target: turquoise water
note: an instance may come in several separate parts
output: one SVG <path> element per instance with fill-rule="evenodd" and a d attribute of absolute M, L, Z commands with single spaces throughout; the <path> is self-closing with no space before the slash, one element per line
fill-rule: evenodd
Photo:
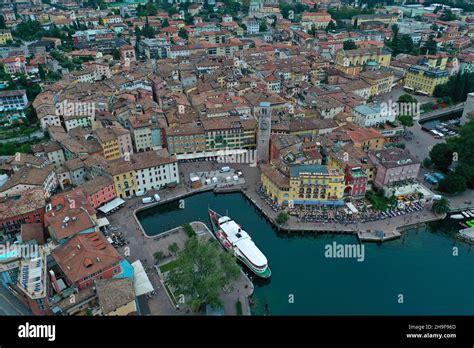
<path fill-rule="evenodd" d="M 153 235 L 190 221 L 199 220 L 209 224 L 207 213 L 208 206 L 223 214 L 227 213 L 247 230 L 257 245 L 268 258 L 273 277 L 269 280 L 254 280 L 256 304 L 252 309 L 253 314 L 263 314 L 266 303 L 272 315 L 474 315 L 474 250 L 452 237 L 459 228 L 451 220 L 408 231 L 401 239 L 381 244 L 365 244 L 365 259 L 362 263 L 352 259 L 325 258 L 324 254 L 326 245 L 336 242 L 341 244 L 357 243 L 356 237 L 339 235 L 290 235 L 278 232 L 268 223 L 245 197 L 238 193 L 221 195 L 208 192 L 184 198 L 185 208 L 180 210 L 177 202 L 171 202 L 139 213 L 139 219 L 148 234 Z M 453 247 L 458 248 L 458 256 L 453 256 Z M 398 303 L 399 295 L 403 295 L 403 303 Z"/>

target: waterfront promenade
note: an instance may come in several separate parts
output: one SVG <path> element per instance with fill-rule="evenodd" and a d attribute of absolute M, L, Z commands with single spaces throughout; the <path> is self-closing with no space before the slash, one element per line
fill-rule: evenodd
<path fill-rule="evenodd" d="M 278 227 L 281 230 L 291 232 L 310 233 L 328 233 L 351 234 L 357 235 L 361 241 L 384 241 L 394 239 L 401 236 L 401 232 L 404 228 L 442 219 L 444 216 L 437 215 L 426 209 L 422 211 L 414 214 L 389 218 L 388 219 L 350 225 L 345 225 L 334 223 L 330 223 L 300 222 L 295 216 L 290 216 L 286 224 Z M 260 172 L 258 168 L 253 168 L 246 166 L 241 166 L 247 183 L 246 188 L 243 192 L 247 198 L 251 200 L 258 210 L 260 210 L 269 220 L 274 221 L 278 214 L 257 194 L 256 189 L 260 182 Z M 384 231 L 384 238 L 380 239 L 374 231 Z"/>
<path fill-rule="evenodd" d="M 354 225 L 345 225 L 330 223 L 298 222 L 296 217 L 291 216 L 286 224 L 278 229 L 292 233 L 332 233 L 339 234 L 343 233 L 357 235 L 361 241 L 381 241 L 375 231 L 384 231 L 384 241 L 400 237 L 403 228 L 419 226 L 427 222 L 441 219 L 445 216 L 437 216 L 430 211 L 424 210 L 415 214 L 402 216 L 371 222 Z M 127 199 L 123 208 L 108 217 L 112 225 L 118 227 L 130 243 L 126 246 L 129 253 L 125 253 L 125 248 L 118 248 L 119 252 L 131 262 L 146 259 L 146 266 L 151 266 L 154 261 L 153 254 L 157 251 L 162 251 L 167 255 L 169 243 L 177 243 L 181 249 L 187 238 L 184 233 L 173 234 L 173 239 L 156 238 L 152 235 L 147 236 L 136 216 L 137 211 L 150 208 L 152 205 L 143 205 L 140 198 Z M 274 211 L 257 193 L 256 189 L 260 184 L 260 169 L 241 164 L 228 164 L 233 167 L 241 169 L 245 179 L 245 186 L 238 189 L 252 202 L 254 208 L 259 210 L 267 219 L 274 221 L 278 213 Z M 150 310 L 152 314 L 171 315 L 190 315 L 184 309 L 176 310 L 173 306 L 161 285 L 157 273 L 153 267 L 149 267 L 148 274 L 157 293 L 149 301 Z M 196 170 L 196 163 L 186 163 L 180 165 L 181 177 L 182 182 L 176 187 L 172 189 L 159 190 L 162 199 L 160 204 L 177 199 L 182 199 L 186 200 L 186 196 L 214 189 L 211 187 L 192 190 L 187 179 L 187 173 Z M 205 162 L 199 162 L 200 171 L 214 170 L 225 164 L 220 164 Z M 235 306 L 235 297 L 226 307 L 226 311 L 231 311 Z M 242 295 L 239 290 L 238 298 Z M 233 191 L 238 187 L 232 187 Z M 182 221 L 183 224 L 190 221 Z M 230 209 L 233 207 L 224 207 Z"/>
<path fill-rule="evenodd" d="M 388 219 L 348 225 L 333 223 L 300 222 L 295 216 L 290 216 L 286 224 L 282 226 L 275 226 L 280 230 L 289 232 L 310 233 L 323 233 L 352 234 L 357 235 L 363 241 L 382 241 L 394 239 L 400 237 L 402 230 L 412 226 L 417 226 L 421 224 L 442 219 L 446 217 L 435 214 L 429 210 L 426 209 L 420 212 L 409 215 L 388 218 Z M 276 218 L 278 214 L 257 194 L 256 189 L 260 184 L 260 170 L 256 167 L 251 167 L 246 164 L 233 164 L 231 163 L 227 165 L 241 169 L 244 175 L 245 181 L 245 185 L 240 187 L 236 186 L 230 187 L 228 190 L 224 189 L 215 190 L 218 192 L 232 192 L 241 191 L 266 218 L 273 222 Z M 210 171 L 227 164 L 218 164 L 210 162 L 199 162 L 198 164 L 194 163 L 186 163 L 180 164 L 183 182 L 174 189 L 170 191 L 159 191 L 163 202 L 184 197 L 188 195 L 213 189 L 213 187 L 205 187 L 194 190 L 190 189 L 190 184 L 186 179 L 189 173 L 195 171 L 197 165 L 201 171 Z M 146 209 L 150 206 L 144 206 L 139 202 L 133 206 L 139 210 Z M 384 238 L 380 239 L 374 231 L 384 231 Z M 141 230 L 141 227 L 134 213 L 134 218 Z"/>

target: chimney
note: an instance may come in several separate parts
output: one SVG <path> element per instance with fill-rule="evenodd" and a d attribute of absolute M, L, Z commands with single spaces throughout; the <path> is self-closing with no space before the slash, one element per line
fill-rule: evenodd
<path fill-rule="evenodd" d="M 59 294 L 60 292 L 60 288 L 56 278 L 55 274 L 53 270 L 50 270 L 49 272 L 52 284 L 55 291 Z"/>

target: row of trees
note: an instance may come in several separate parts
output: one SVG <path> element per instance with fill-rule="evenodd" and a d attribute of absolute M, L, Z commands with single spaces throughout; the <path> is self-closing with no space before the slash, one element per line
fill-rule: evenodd
<path fill-rule="evenodd" d="M 460 73 L 450 77 L 447 83 L 440 85 L 436 86 L 434 92 L 434 96 L 442 98 L 443 97 L 450 97 L 453 103 L 465 101 L 467 97 L 467 94 L 474 91 L 474 73 Z"/>
<path fill-rule="evenodd" d="M 421 46 L 415 44 L 412 39 L 410 35 L 406 34 L 399 34 L 399 28 L 395 23 L 392 27 L 392 36 L 391 40 L 387 41 L 386 44 L 392 51 L 392 55 L 395 56 L 401 53 L 405 53 L 413 55 L 417 55 L 426 53 L 431 54 L 436 54 L 437 50 L 437 44 L 433 35 Z"/>
<path fill-rule="evenodd" d="M 461 127 L 458 137 L 449 138 L 446 143 L 436 144 L 430 152 L 429 157 L 432 164 L 438 169 L 446 173 L 446 178 L 440 182 L 438 188 L 441 192 L 450 193 L 454 193 L 463 192 L 467 188 L 474 189 L 474 120 Z M 449 168 L 454 164 L 454 171 Z"/>

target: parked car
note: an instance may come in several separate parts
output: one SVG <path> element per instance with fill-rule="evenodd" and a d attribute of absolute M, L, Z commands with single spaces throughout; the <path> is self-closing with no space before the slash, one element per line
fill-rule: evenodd
<path fill-rule="evenodd" d="M 135 193 L 136 197 L 144 196 L 146 193 L 145 191 L 141 190 L 140 190 Z"/>
<path fill-rule="evenodd" d="M 151 203 L 153 202 L 153 198 L 151 197 L 146 197 L 142 199 L 142 203 L 145 204 Z"/>
<path fill-rule="evenodd" d="M 154 198 L 155 202 L 159 202 L 161 199 L 159 195 L 160 194 L 154 194 Z"/>

